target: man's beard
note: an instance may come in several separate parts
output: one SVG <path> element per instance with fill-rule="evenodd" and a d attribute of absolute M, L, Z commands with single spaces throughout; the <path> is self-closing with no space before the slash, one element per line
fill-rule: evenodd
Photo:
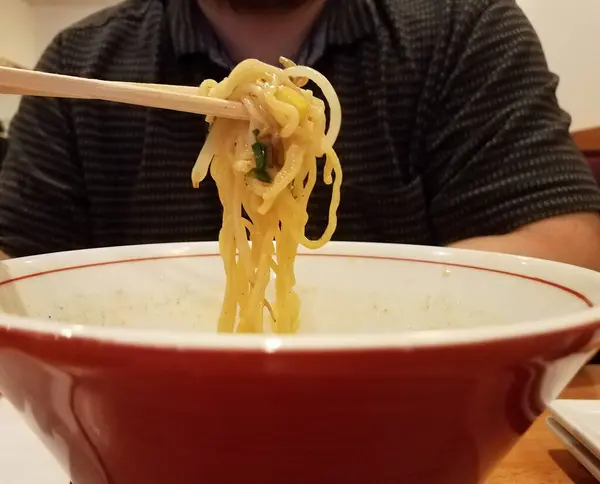
<path fill-rule="evenodd" d="M 209 0 L 218 5 L 228 6 L 233 10 L 240 13 L 251 13 L 255 14 L 260 13 L 286 13 L 297 9 L 306 4 L 312 3 L 315 0 Z"/>

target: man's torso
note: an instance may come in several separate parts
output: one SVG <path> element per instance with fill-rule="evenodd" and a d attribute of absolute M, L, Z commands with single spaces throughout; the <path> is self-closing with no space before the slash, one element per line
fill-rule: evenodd
<path fill-rule="evenodd" d="M 423 134 L 426 130 L 436 86 L 429 83 L 439 49 L 438 40 L 449 25 L 438 20 L 451 2 L 439 7 L 431 0 L 419 0 L 402 16 L 398 6 L 380 12 L 380 2 L 365 2 L 361 12 L 346 11 L 337 25 L 328 24 L 319 34 L 327 36 L 322 54 L 313 65 L 328 77 L 338 92 L 343 109 L 343 127 L 336 147 L 344 168 L 344 183 L 336 238 L 343 240 L 372 240 L 426 244 L 435 242 L 427 223 L 426 188 L 419 175 L 425 161 Z M 91 101 L 75 101 L 70 104 L 78 158 L 81 162 L 89 199 L 90 234 L 93 245 L 98 246 L 186 240 L 215 240 L 221 225 L 221 209 L 214 183 L 208 179 L 197 191 L 191 187 L 190 171 L 205 139 L 207 125 L 201 116 Z M 68 74 L 112 80 L 198 85 L 206 78 L 222 79 L 228 73 L 227 66 L 212 61 L 206 52 L 186 52 L 171 25 L 173 15 L 161 0 L 142 2 L 133 0 L 97 15 L 63 33 L 64 69 Z M 311 200 L 307 233 L 316 238 L 325 226 L 331 189 L 320 182 Z"/>

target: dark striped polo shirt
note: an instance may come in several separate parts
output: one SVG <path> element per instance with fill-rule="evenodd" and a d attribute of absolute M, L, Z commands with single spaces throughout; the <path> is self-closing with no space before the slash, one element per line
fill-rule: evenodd
<path fill-rule="evenodd" d="M 506 233 L 532 222 L 561 214 L 600 210 L 600 195 L 589 170 L 569 136 L 569 117 L 559 109 L 555 95 L 558 78 L 549 72 L 538 38 L 514 0 L 330 0 L 296 60 L 314 66 L 329 78 L 340 96 L 344 115 L 342 131 L 336 146 L 345 172 L 337 240 L 444 245 L 470 237 Z M 80 248 L 158 242 L 216 240 L 221 223 L 221 209 L 214 182 L 207 180 L 197 191 L 191 187 L 190 171 L 205 139 L 206 125 L 201 116 L 94 101 L 25 98 L 12 124 L 10 149 L 0 175 L 0 248 L 14 256 Z M 39 62 L 39 70 L 100 79 L 198 86 L 206 78 L 223 79 L 233 66 L 194 0 L 128 0 L 70 27 L 55 38 Z M 331 189 L 320 183 L 310 203 L 309 236 L 316 237 L 325 226 Z"/>

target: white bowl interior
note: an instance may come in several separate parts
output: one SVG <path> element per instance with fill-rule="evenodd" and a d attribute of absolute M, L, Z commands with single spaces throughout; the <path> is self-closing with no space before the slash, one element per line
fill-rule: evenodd
<path fill-rule="evenodd" d="M 420 247 L 334 243 L 318 253 L 303 253 L 297 260 L 297 288 L 302 300 L 301 333 L 395 333 L 408 331 L 505 325 L 564 316 L 581 312 L 589 307 L 586 298 L 594 304 L 600 303 L 600 274 L 560 264 L 501 255 Z M 0 276 L 3 280 L 18 279 L 0 286 L 0 307 L 6 313 L 47 321 L 47 325 L 69 324 L 154 329 L 185 330 L 207 333 L 215 333 L 224 284 L 224 273 L 215 243 L 117 248 L 66 253 L 8 261 L 2 264 Z"/>

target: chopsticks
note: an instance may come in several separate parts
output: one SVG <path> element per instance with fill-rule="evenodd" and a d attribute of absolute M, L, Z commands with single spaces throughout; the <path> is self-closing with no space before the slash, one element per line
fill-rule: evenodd
<path fill-rule="evenodd" d="M 238 102 L 216 99 L 198 95 L 198 88 L 192 87 L 96 80 L 6 67 L 0 67 L 0 94 L 10 94 L 62 98 L 100 100 L 155 108 L 159 108 L 231 119 L 245 120 L 249 119 L 249 114 L 243 104 Z"/>

